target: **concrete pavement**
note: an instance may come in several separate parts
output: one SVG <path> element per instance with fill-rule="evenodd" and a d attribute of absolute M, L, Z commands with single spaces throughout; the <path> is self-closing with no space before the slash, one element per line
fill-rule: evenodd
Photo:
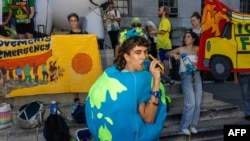
<path fill-rule="evenodd" d="M 242 98 L 240 89 L 239 85 L 235 85 L 234 82 L 235 81 L 224 81 L 224 84 L 223 82 L 215 83 L 217 82 L 208 83 L 204 83 L 203 86 L 203 90 L 207 92 L 213 93 L 213 98 L 219 100 L 236 105 L 238 105 L 242 110 Z"/>

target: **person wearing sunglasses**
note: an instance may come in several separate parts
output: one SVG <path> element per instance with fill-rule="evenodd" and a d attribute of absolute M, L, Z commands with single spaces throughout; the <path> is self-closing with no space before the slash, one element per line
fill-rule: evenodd
<path fill-rule="evenodd" d="M 132 19 L 131 23 L 131 27 L 134 28 L 141 28 L 141 19 L 137 17 L 136 17 Z"/>
<path fill-rule="evenodd" d="M 134 17 L 131 22 L 131 28 L 138 28 L 143 31 L 142 28 L 142 23 L 140 18 L 136 17 Z M 148 40 L 148 38 L 146 34 L 144 32 L 142 36 L 144 37 L 144 38 Z"/>
<path fill-rule="evenodd" d="M 133 19 L 132 17 L 131 24 L 131 29 L 136 28 L 140 28 L 138 29 L 142 30 L 142 23 L 140 18 L 136 17 L 134 17 Z M 115 58 L 117 55 L 118 51 L 120 47 L 120 43 L 116 46 L 115 51 Z M 147 35 L 143 33 L 143 36 L 148 40 L 147 36 L 145 36 Z"/>

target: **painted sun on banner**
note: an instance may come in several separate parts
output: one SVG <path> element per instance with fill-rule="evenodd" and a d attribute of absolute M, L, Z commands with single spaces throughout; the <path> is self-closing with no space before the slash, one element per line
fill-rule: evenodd
<path fill-rule="evenodd" d="M 88 92 L 89 88 L 102 72 L 100 56 L 98 48 L 96 35 L 87 34 L 89 35 L 55 35 L 42 38 L 38 38 L 26 40 L 16 40 L 4 39 L 0 41 L 0 91 L 0 95 L 7 97 L 24 96 L 42 94 L 53 94 L 58 93 L 58 94 L 70 92 Z"/>

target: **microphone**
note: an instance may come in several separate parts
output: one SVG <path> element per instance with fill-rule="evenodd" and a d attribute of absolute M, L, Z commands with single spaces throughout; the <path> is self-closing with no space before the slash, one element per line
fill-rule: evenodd
<path fill-rule="evenodd" d="M 165 70 L 164 66 L 160 63 L 156 63 L 158 64 L 155 66 L 160 68 L 161 76 L 162 80 L 166 82 L 166 83 L 170 83 L 172 86 L 174 83 L 174 81 L 170 78 L 164 75 L 165 74 Z M 145 60 L 144 59 L 143 66 L 144 70 L 150 71 L 149 70 L 149 68 L 152 60 L 155 59 L 150 53 L 148 56 L 149 58 Z"/>

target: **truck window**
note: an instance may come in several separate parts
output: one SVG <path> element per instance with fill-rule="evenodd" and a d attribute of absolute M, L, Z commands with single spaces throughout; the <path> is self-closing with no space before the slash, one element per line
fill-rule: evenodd
<path fill-rule="evenodd" d="M 232 28 L 232 23 L 227 23 L 224 28 L 222 32 L 221 38 L 222 37 L 223 38 L 231 39 L 232 37 L 232 33 L 231 35 L 232 31 L 231 32 Z"/>

